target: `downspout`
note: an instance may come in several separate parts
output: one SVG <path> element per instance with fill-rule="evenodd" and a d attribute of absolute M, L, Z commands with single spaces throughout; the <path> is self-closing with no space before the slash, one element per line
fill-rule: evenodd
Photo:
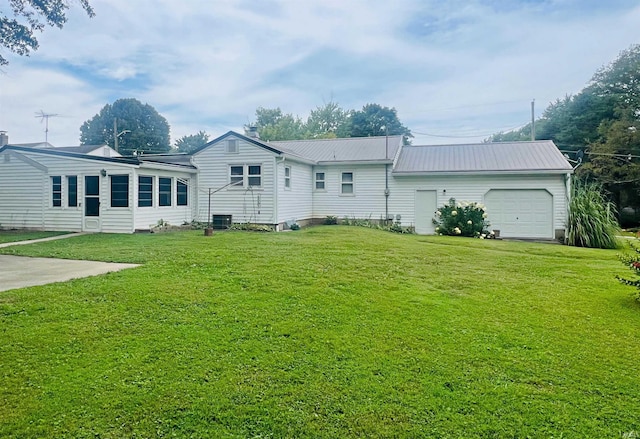
<path fill-rule="evenodd" d="M 384 192 L 385 198 L 385 224 L 387 224 L 389 217 L 389 209 L 388 204 L 390 192 L 389 190 L 388 171 L 388 165 L 389 164 L 385 163 L 385 188 Z M 385 160 L 388 160 L 388 129 L 386 130 L 385 145 Z"/>
<path fill-rule="evenodd" d="M 284 163 L 286 157 L 281 157 L 282 161 L 278 162 L 277 157 L 278 156 L 274 156 L 274 168 L 275 166 L 274 175 L 274 192 L 273 223 L 275 226 L 277 231 L 279 224 L 278 217 L 279 219 L 278 210 L 278 197 L 279 189 L 278 168 L 278 164 L 280 163 Z"/>

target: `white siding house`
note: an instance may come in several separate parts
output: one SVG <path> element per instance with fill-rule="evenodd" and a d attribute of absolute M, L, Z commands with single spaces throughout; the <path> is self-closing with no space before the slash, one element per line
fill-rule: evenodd
<path fill-rule="evenodd" d="M 403 146 L 401 136 L 268 142 L 231 131 L 198 148 L 190 155 L 179 154 L 149 155 L 137 157 L 105 157 L 103 148 L 82 154 L 7 145 L 0 149 L 0 227 L 33 228 L 131 233 L 137 230 L 146 230 L 161 222 L 172 224 L 213 221 L 267 224 L 281 231 L 295 222 L 303 225 L 322 221 L 328 216 L 394 220 L 405 226 L 413 225 L 418 233 L 435 233 L 432 221 L 435 210 L 451 200 L 485 203 L 491 227 L 505 237 L 553 239 L 564 234 L 569 194 L 569 178 L 573 169 L 551 141 L 492 143 L 469 145 Z M 98 151 L 100 155 L 86 155 Z"/>

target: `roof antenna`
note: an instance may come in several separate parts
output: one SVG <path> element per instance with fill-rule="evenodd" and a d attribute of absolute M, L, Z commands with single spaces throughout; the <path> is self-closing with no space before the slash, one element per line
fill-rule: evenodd
<path fill-rule="evenodd" d="M 48 131 L 49 133 L 48 122 L 50 117 L 56 117 L 61 116 L 58 114 L 46 113 L 42 110 L 39 111 L 41 112 L 36 112 L 36 118 L 40 118 L 41 120 L 41 124 L 44 120 L 45 124 L 45 143 L 48 143 Z"/>

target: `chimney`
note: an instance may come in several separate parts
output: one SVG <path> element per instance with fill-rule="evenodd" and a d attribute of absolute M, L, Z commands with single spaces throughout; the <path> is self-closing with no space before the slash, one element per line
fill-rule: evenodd
<path fill-rule="evenodd" d="M 254 125 L 248 125 L 250 126 L 245 126 L 245 135 L 250 138 L 259 139 L 258 127 Z"/>
<path fill-rule="evenodd" d="M 8 144 L 8 135 L 6 131 L 0 131 L 0 147 L 2 147 Z"/>

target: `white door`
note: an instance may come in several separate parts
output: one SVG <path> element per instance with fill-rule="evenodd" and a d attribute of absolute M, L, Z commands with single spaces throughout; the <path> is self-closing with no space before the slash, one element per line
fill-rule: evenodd
<path fill-rule="evenodd" d="M 527 238 L 539 238 L 550 239 L 554 238 L 553 223 L 553 196 L 547 191 L 543 189 L 529 189 L 499 190 L 495 189 L 489 191 L 485 196 L 486 211 L 490 225 L 490 229 L 500 231 L 500 237 Z"/>
<path fill-rule="evenodd" d="M 96 175 L 94 176 L 84 176 L 84 204 L 83 227 L 83 231 L 92 232 L 99 232 L 101 227 L 100 216 L 100 177 Z"/>
<path fill-rule="evenodd" d="M 415 197 L 415 229 L 417 234 L 435 234 L 435 228 L 433 221 L 437 207 L 437 200 L 436 191 L 428 190 L 417 190 Z"/>

